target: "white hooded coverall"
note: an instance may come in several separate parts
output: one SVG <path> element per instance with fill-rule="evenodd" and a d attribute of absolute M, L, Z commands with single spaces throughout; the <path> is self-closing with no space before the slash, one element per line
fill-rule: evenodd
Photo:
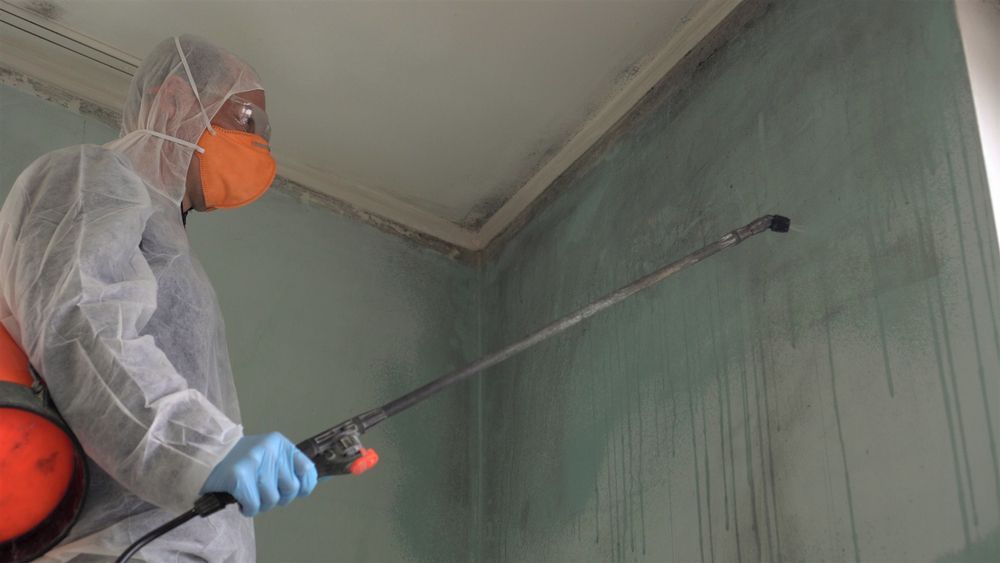
<path fill-rule="evenodd" d="M 231 54 L 197 38 L 185 35 L 179 39 L 197 89 L 196 98 L 173 38 L 158 44 L 136 72 L 123 109 L 122 137 L 105 145 L 71 146 L 40 157 L 18 177 L 0 213 L 0 319 L 46 381 L 54 402 L 86 451 L 91 480 L 83 512 L 67 538 L 41 561 L 112 561 L 133 541 L 191 506 L 211 470 L 243 435 L 221 314 L 212 286 L 190 247 L 179 213 L 192 148 L 151 134 L 156 131 L 195 144 L 208 125 L 197 100 L 212 117 L 232 94 L 263 89 L 254 70 Z M 197 561 L 254 561 L 254 526 L 232 506 L 210 518 L 194 520 L 145 547 L 133 560 L 164 562 Z"/>

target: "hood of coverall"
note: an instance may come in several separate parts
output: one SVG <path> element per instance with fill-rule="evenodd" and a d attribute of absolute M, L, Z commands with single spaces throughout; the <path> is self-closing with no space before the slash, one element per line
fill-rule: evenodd
<path fill-rule="evenodd" d="M 122 113 L 121 138 L 105 145 L 129 157 L 137 172 L 153 187 L 179 206 L 185 193 L 187 173 L 194 149 L 172 141 L 154 136 L 141 130 L 150 130 L 195 144 L 207 128 L 206 118 L 202 113 L 202 106 L 210 121 L 228 98 L 235 94 L 263 89 L 258 75 L 250 66 L 231 53 L 196 36 L 182 35 L 179 41 L 195 84 L 191 85 L 173 37 L 159 43 L 142 62 L 131 82 Z M 196 97 L 191 87 L 198 89 Z"/>

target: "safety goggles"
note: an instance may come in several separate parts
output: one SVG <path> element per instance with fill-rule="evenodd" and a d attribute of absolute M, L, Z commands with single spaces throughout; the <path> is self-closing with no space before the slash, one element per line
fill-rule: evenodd
<path fill-rule="evenodd" d="M 242 131 L 259 135 L 269 142 L 271 134 L 268 114 L 263 108 L 237 95 L 233 95 L 216 116 L 214 121 L 225 128 Z"/>

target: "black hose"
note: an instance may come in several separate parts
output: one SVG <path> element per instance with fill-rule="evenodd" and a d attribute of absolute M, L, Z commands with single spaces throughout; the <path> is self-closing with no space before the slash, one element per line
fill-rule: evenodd
<path fill-rule="evenodd" d="M 116 563 L 123 563 L 130 560 L 140 549 L 152 541 L 176 528 L 197 516 L 198 512 L 194 509 L 191 510 L 155 529 L 143 536 L 129 547 L 116 561 Z"/>
<path fill-rule="evenodd" d="M 171 520 L 143 536 L 129 547 L 116 561 L 116 563 L 125 563 L 143 547 L 155 539 L 162 536 L 192 519 L 196 516 L 206 517 L 237 501 L 228 493 L 209 493 L 199 498 L 195 503 L 194 508 Z"/>

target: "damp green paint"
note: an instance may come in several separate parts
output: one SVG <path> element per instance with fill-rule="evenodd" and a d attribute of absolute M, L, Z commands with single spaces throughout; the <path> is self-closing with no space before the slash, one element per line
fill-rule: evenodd
<path fill-rule="evenodd" d="M 495 348 L 765 212 L 787 213 L 796 229 L 787 235 L 763 235 L 695 267 L 503 367 L 483 382 L 484 451 L 561 452 L 482 466 L 485 510 L 481 561 L 919 561 L 1000 560 L 995 534 L 1000 521 L 996 428 L 1000 386 L 1000 331 L 997 327 L 996 241 L 958 28 L 952 2 L 799 2 L 751 2 L 748 21 L 702 63 L 658 90 L 604 142 L 557 181 L 559 195 L 485 264 L 483 348 Z M 564 498 L 561 479 L 592 484 L 585 498 Z M 550 507 L 546 516 L 519 510 L 528 501 Z M 573 530 L 580 524 L 593 532 L 579 539 Z"/>
<path fill-rule="evenodd" d="M 383 459 L 365 478 L 325 482 L 314 497 L 256 520 L 260 561 L 774 561 L 1000 561 L 1000 473 L 996 441 L 1000 390 L 1000 329 L 997 322 L 997 244 L 952 2 L 749 0 L 738 13 L 751 14 L 716 51 L 657 91 L 610 136 L 558 180 L 552 202 L 477 270 L 276 192 L 244 210 L 191 217 L 190 236 L 220 294 L 248 433 L 276 429 L 298 438 L 375 405 L 514 339 L 766 212 L 792 216 L 793 233 L 761 235 L 594 318 L 379 428 L 367 438 Z M 112 127 L 0 85 L 0 189 L 6 190 L 30 160 L 53 148 L 113 138 Z"/>

